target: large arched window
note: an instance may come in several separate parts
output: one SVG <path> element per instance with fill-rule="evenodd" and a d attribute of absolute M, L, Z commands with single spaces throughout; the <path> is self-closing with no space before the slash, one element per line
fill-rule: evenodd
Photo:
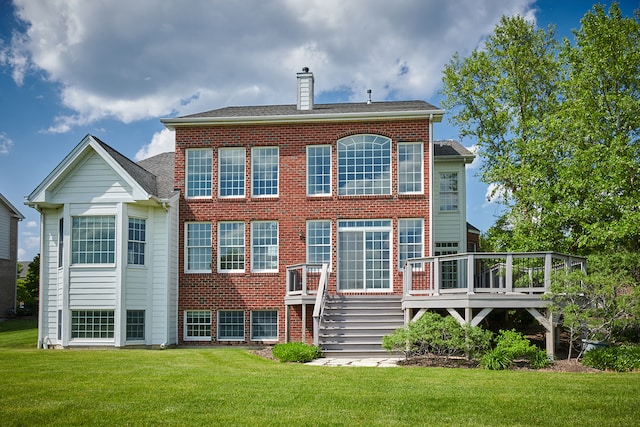
<path fill-rule="evenodd" d="M 338 195 L 386 195 L 391 194 L 391 142 L 389 138 L 377 135 L 364 134 L 346 137 L 337 141 L 338 165 Z"/>

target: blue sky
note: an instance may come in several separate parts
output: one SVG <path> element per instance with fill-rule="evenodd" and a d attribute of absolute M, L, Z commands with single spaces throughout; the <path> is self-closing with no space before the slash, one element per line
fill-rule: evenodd
<path fill-rule="evenodd" d="M 490 33 L 502 15 L 521 14 L 540 26 L 555 25 L 558 37 L 570 36 L 582 17 L 593 5 L 592 1 L 566 0 L 405 0 L 397 3 L 386 0 L 352 0 L 196 1 L 184 3 L 167 0 L 116 0 L 102 1 L 46 0 L 0 0 L 0 192 L 26 216 L 19 229 L 19 260 L 30 260 L 39 252 L 39 214 L 22 202 L 86 134 L 93 134 L 135 161 L 171 149 L 173 135 L 163 127 L 158 119 L 233 105 L 295 104 L 295 73 L 307 65 L 315 75 L 316 103 L 366 101 L 366 90 L 371 88 L 373 101 L 421 99 L 440 106 L 441 71 L 455 51 L 466 57 Z M 487 185 L 477 180 L 477 166 L 468 171 L 468 220 L 485 232 L 500 212 L 499 204 L 486 202 Z M 435 139 L 459 139 L 457 129 L 448 124 L 446 119 L 434 128 Z M 640 8 L 640 0 L 626 0 L 618 2 L 625 16 Z M 460 142 L 471 148 L 476 141 L 465 139 Z"/>

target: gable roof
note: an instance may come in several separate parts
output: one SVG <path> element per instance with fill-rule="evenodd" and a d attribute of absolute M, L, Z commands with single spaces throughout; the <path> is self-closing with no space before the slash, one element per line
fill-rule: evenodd
<path fill-rule="evenodd" d="M 174 191 L 174 167 L 175 152 L 166 152 L 146 159 L 141 160 L 136 164 L 155 176 L 156 182 L 157 195 L 161 198 L 169 198 Z"/>
<path fill-rule="evenodd" d="M 159 161 L 151 160 L 145 164 L 150 170 L 132 161 L 96 137 L 88 134 L 83 139 L 26 199 L 25 204 L 32 206 L 47 202 L 46 191 L 64 178 L 87 150 L 92 150 L 106 162 L 126 181 L 131 185 L 140 200 L 157 199 L 165 199 L 171 196 L 173 189 L 173 166 L 169 167 L 170 171 L 161 173 L 161 168 L 166 168 L 166 160 L 162 161 L 160 166 L 156 166 Z M 155 173 L 161 174 L 160 180 Z M 171 164 L 173 159 L 171 154 Z"/>
<path fill-rule="evenodd" d="M 434 148 L 434 156 L 435 160 L 458 160 L 462 158 L 466 163 L 471 163 L 476 156 L 458 142 L 454 140 L 437 140 L 433 142 Z"/>
<path fill-rule="evenodd" d="M 441 122 L 444 111 L 435 106 L 424 101 L 415 100 L 413 101 L 387 101 L 389 102 L 314 104 L 313 110 L 299 110 L 295 104 L 285 105 L 241 106 L 227 107 L 175 118 L 165 118 L 160 121 L 171 129 L 182 126 L 213 125 L 273 123 L 347 121 L 406 119 L 429 119 L 434 122 Z"/>
<path fill-rule="evenodd" d="M 10 203 L 8 199 L 6 199 L 0 192 L 0 204 L 2 204 L 6 206 L 6 208 L 14 218 L 16 218 L 20 221 L 24 219 L 25 217 Z"/>

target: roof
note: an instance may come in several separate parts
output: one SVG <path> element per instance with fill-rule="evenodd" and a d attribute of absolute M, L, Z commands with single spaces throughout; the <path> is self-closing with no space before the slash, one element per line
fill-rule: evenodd
<path fill-rule="evenodd" d="M 434 146 L 434 157 L 440 160 L 445 160 L 449 159 L 456 160 L 462 157 L 466 163 L 471 163 L 475 157 L 475 155 L 457 141 L 451 140 L 437 140 L 433 142 Z"/>
<path fill-rule="evenodd" d="M 25 218 L 0 192 L 0 204 L 4 204 L 12 215 L 14 217 L 18 219 L 18 220 L 22 220 Z"/>
<path fill-rule="evenodd" d="M 175 152 L 165 152 L 149 158 L 141 160 L 136 164 L 138 165 L 154 175 L 156 179 L 157 196 L 163 198 L 167 198 L 174 192 L 174 164 Z"/>
<path fill-rule="evenodd" d="M 160 119 L 167 127 L 203 125 L 229 124 L 266 123 L 329 121 L 349 121 L 429 118 L 434 122 L 441 121 L 444 111 L 433 105 L 421 100 L 400 101 L 349 103 L 315 104 L 313 110 L 299 110 L 295 104 L 282 105 L 238 106 L 227 107 L 175 118 Z"/>

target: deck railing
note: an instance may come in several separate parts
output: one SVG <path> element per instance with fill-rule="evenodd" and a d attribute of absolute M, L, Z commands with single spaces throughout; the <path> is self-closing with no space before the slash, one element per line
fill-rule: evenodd
<path fill-rule="evenodd" d="M 297 264 L 286 267 L 286 283 L 287 295 L 300 295 L 304 296 L 317 294 L 318 285 L 322 270 L 323 264 Z"/>
<path fill-rule="evenodd" d="M 404 267 L 403 288 L 405 296 L 417 296 L 451 294 L 504 293 L 541 294 L 547 292 L 551 283 L 551 275 L 553 271 L 579 269 L 586 270 L 586 262 L 585 258 L 553 252 L 507 253 L 493 253 L 477 252 L 428 257 L 408 260 Z"/>

